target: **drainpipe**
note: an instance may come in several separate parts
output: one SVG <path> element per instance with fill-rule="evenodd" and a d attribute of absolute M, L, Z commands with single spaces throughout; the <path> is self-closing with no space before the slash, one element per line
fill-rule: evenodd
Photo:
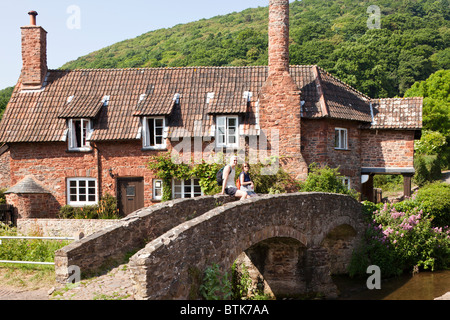
<path fill-rule="evenodd" d="M 97 173 L 98 189 L 98 193 L 99 201 L 102 197 L 102 169 L 100 155 L 100 150 L 99 150 L 95 143 L 90 145 L 96 150 L 97 164 Z"/>

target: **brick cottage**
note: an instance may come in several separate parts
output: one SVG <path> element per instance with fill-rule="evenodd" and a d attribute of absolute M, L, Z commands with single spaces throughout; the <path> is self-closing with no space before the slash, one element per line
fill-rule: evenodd
<path fill-rule="evenodd" d="M 314 162 L 339 168 L 346 184 L 372 199 L 374 174 L 402 174 L 405 178 L 405 194 L 410 195 L 413 167 L 414 141 L 420 134 L 422 119 L 422 98 L 392 99 L 371 99 L 315 65 L 289 66 L 289 0 L 269 0 L 269 66 L 235 67 L 209 67 L 69 70 L 47 70 L 46 31 L 36 24 L 36 12 L 30 12 L 30 25 L 22 27 L 22 46 L 23 66 L 21 74 L 0 124 L 0 137 L 4 172 L 2 182 L 9 187 L 7 201 L 17 207 L 19 218 L 55 217 L 60 207 L 65 205 L 82 206 L 96 203 L 102 195 L 109 193 L 117 197 L 121 213 L 126 214 L 161 200 L 162 184 L 146 166 L 149 157 L 175 149 L 187 138 L 194 145 L 199 138 L 205 154 L 243 150 L 248 155 L 255 141 L 268 146 L 268 155 L 275 152 L 282 157 L 281 165 L 294 179 L 304 179 L 308 172 L 308 165 Z M 194 178 L 182 181 L 172 180 L 173 197 L 190 197 L 202 195 L 198 182 Z"/>

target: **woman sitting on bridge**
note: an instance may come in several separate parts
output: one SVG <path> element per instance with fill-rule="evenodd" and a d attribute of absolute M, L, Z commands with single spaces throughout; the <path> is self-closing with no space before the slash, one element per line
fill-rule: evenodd
<path fill-rule="evenodd" d="M 225 167 L 223 171 L 223 177 L 222 190 L 220 194 L 228 194 L 226 195 L 237 197 L 241 199 L 241 200 L 245 199 L 249 197 L 246 191 L 238 190 L 235 183 L 235 168 L 237 164 L 238 161 L 237 156 L 232 156 L 230 160 L 230 164 L 226 166 Z"/>
<path fill-rule="evenodd" d="M 243 166 L 242 167 L 242 171 L 239 176 L 240 188 L 241 192 L 242 191 L 248 192 L 247 193 L 250 198 L 258 195 L 254 192 L 254 184 L 249 175 L 250 166 L 248 162 L 244 162 Z"/>

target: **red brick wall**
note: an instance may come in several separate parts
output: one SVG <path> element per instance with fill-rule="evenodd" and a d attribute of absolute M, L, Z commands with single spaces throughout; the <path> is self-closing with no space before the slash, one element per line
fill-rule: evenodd
<path fill-rule="evenodd" d="M 361 167 L 413 167 L 414 145 L 414 131 L 398 130 L 361 130 L 361 143 L 362 147 L 361 152 Z"/>
<path fill-rule="evenodd" d="M 40 88 L 44 81 L 47 71 L 46 37 L 47 33 L 42 27 L 36 26 L 27 26 L 21 27 L 22 33 L 22 54 L 23 66 L 21 75 L 21 79 L 25 89 L 28 88 Z"/>
<path fill-rule="evenodd" d="M 57 205 L 62 206 L 67 204 L 67 195 L 66 179 L 74 177 L 89 177 L 97 179 L 98 185 L 102 185 L 102 190 L 98 190 L 103 194 L 108 192 L 116 197 L 116 177 L 144 177 L 145 191 L 145 206 L 152 205 L 152 181 L 154 177 L 151 171 L 146 168 L 146 163 L 151 155 L 156 155 L 157 151 L 142 151 L 142 141 L 128 141 L 126 142 L 106 142 L 98 143 L 97 148 L 88 153 L 78 152 L 67 152 L 67 143 L 27 143 L 11 144 L 11 187 L 28 175 L 33 175 L 42 186 L 51 192 Z M 109 171 L 111 167 L 113 176 L 112 178 Z M 97 172 L 101 172 L 100 177 Z"/>
<path fill-rule="evenodd" d="M 338 167 L 341 174 L 345 176 L 351 177 L 351 187 L 359 191 L 360 185 L 361 157 L 360 159 L 361 146 L 359 124 L 353 121 L 326 119 L 319 119 L 315 120 L 307 119 L 302 119 L 302 152 L 308 165 L 314 162 L 330 166 L 332 168 Z M 335 128 L 347 128 L 348 140 L 348 150 L 339 150 L 335 149 Z"/>
<path fill-rule="evenodd" d="M 15 208 L 15 215 L 19 218 L 25 219 L 34 218 L 51 218 L 56 217 L 58 210 L 58 204 L 55 200 L 52 195 L 48 194 L 6 194 L 7 203 L 12 204 Z"/>

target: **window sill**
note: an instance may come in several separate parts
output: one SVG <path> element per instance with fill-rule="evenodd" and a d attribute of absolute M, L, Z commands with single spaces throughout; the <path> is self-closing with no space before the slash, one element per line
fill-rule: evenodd
<path fill-rule="evenodd" d="M 233 150 L 231 151 L 239 150 L 239 146 L 233 145 L 226 145 L 218 146 L 216 145 L 214 149 L 214 151 L 221 151 L 226 150 L 224 151 L 229 150 Z"/>
<path fill-rule="evenodd" d="M 168 151 L 167 147 L 144 147 L 140 149 L 142 150 L 140 151 Z"/>
<path fill-rule="evenodd" d="M 345 148 L 346 149 L 342 148 L 334 148 L 335 150 L 340 151 L 351 151 L 351 149 Z"/>
<path fill-rule="evenodd" d="M 91 206 L 96 205 L 99 203 L 97 202 L 87 202 L 85 203 L 67 203 L 67 205 L 68 205 L 75 208 L 81 208 L 85 206 Z"/>
<path fill-rule="evenodd" d="M 93 151 L 93 149 L 91 148 L 87 149 L 68 149 L 67 148 L 66 153 L 92 153 Z"/>

